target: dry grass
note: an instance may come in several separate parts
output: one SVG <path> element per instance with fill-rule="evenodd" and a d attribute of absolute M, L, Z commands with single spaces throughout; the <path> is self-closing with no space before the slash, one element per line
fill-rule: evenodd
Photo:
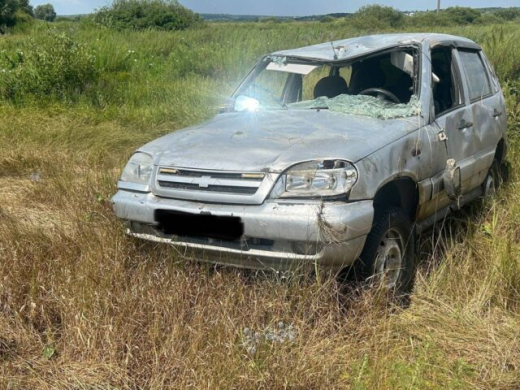
<path fill-rule="evenodd" d="M 0 227 L 0 388 L 18 389 L 199 388 L 454 388 L 518 388 L 520 384 L 519 299 L 520 277 L 520 247 L 518 237 L 520 214 L 516 176 L 495 202 L 466 209 L 421 238 L 421 269 L 409 308 L 394 307 L 375 291 L 348 292 L 340 288 L 334 278 L 323 277 L 317 280 L 282 280 L 273 275 L 262 275 L 207 266 L 183 260 L 173 249 L 128 239 L 112 213 L 109 200 L 118 171 L 101 171 L 79 164 L 89 156 L 55 149 L 12 150 L 0 162 L 4 175 L 0 180 L 2 212 Z M 277 330 L 280 321 L 294 329 L 295 338 L 281 343 L 263 339 L 264 332 Z M 245 329 L 260 333 L 255 354 L 250 353 Z M 15 162 L 30 161 L 28 170 Z M 516 143 L 511 157 L 516 161 Z"/>

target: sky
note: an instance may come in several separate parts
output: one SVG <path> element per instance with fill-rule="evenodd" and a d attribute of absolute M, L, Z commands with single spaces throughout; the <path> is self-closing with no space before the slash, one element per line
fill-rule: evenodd
<path fill-rule="evenodd" d="M 436 8 L 437 0 L 399 0 L 395 1 L 383 0 L 372 1 L 362 0 L 180 0 L 181 4 L 199 13 L 219 13 L 249 15 L 301 16 L 332 13 L 354 12 L 363 5 L 376 3 L 390 6 L 402 10 L 424 10 Z M 111 0 L 30 0 L 33 6 L 48 3 L 53 4 L 57 13 L 61 15 L 69 15 L 90 13 L 97 8 L 110 4 Z M 457 6 L 463 6 L 480 8 L 487 7 L 511 7 L 520 5 L 519 0 L 441 0 L 442 7 Z"/>

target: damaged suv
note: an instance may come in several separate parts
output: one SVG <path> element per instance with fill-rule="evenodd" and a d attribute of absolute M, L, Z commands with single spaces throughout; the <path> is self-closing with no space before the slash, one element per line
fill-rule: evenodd
<path fill-rule="evenodd" d="M 117 216 L 127 221 L 129 235 L 175 246 L 185 255 L 201 260 L 247 268 L 285 270 L 300 267 L 338 271 L 355 263 L 366 278 L 372 278 L 389 288 L 405 289 L 410 286 L 414 272 L 414 236 L 472 199 L 493 194 L 501 164 L 505 163 L 507 149 L 505 103 L 497 78 L 479 45 L 468 39 L 440 34 L 392 34 L 368 36 L 278 52 L 265 56 L 252 70 L 216 117 L 206 123 L 169 134 L 142 147 L 132 156 L 121 177 L 113 202 Z"/>

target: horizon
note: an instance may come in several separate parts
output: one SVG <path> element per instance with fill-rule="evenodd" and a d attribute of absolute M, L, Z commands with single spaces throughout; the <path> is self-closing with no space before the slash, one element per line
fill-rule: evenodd
<path fill-rule="evenodd" d="M 353 13 L 363 6 L 377 4 L 390 6 L 404 12 L 409 11 L 424 11 L 436 9 L 437 0 L 421 0 L 417 1 L 407 0 L 390 1 L 388 0 L 370 1 L 356 0 L 352 1 L 342 0 L 323 0 L 319 5 L 310 0 L 302 0 L 298 2 L 298 10 L 294 11 L 294 2 L 290 0 L 266 0 L 261 4 L 255 3 L 251 1 L 231 0 L 180 0 L 179 3 L 200 14 L 222 14 L 238 16 L 255 16 L 299 17 L 337 13 Z M 112 4 L 110 0 L 32 0 L 31 5 L 36 6 L 49 3 L 53 5 L 57 13 L 64 16 L 88 14 L 104 6 Z M 487 0 L 441 0 L 441 8 L 443 9 L 455 6 L 460 6 L 474 8 L 509 8 L 518 6 L 518 0 L 497 0 L 491 6 Z"/>

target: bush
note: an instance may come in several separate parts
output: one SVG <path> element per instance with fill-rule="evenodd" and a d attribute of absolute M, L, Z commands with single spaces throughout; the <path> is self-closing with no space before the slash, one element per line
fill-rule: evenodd
<path fill-rule="evenodd" d="M 483 13 L 478 21 L 482 24 L 488 25 L 495 24 L 499 24 L 504 22 L 504 20 L 498 17 L 493 13 L 488 13 Z"/>
<path fill-rule="evenodd" d="M 167 30 L 183 30 L 202 22 L 201 17 L 197 14 L 179 4 L 176 0 L 114 0 L 113 4 L 109 7 L 105 7 L 100 10 L 94 15 L 94 20 L 98 23 L 113 28 L 121 30 L 125 29 L 142 30 L 148 29 Z"/>
<path fill-rule="evenodd" d="M 38 19 L 43 20 L 48 22 L 52 22 L 55 20 L 57 15 L 55 11 L 53 6 L 50 4 L 43 4 L 45 5 L 40 5 L 36 7 L 35 11 L 35 17 Z"/>
<path fill-rule="evenodd" d="M 475 9 L 467 7 L 450 7 L 442 12 L 442 16 L 446 17 L 450 21 L 451 21 L 453 25 L 464 25 L 469 24 L 476 23 L 480 22 L 480 19 L 482 15 L 481 12 Z"/>
<path fill-rule="evenodd" d="M 404 14 L 401 12 L 391 7 L 378 5 L 368 5 L 360 8 L 353 16 L 350 20 L 355 27 L 365 29 L 369 27 L 372 28 L 377 29 L 402 26 L 404 22 Z"/>
<path fill-rule="evenodd" d="M 335 21 L 337 19 L 329 15 L 326 16 L 320 19 L 320 22 L 323 23 L 331 23 Z"/>
<path fill-rule="evenodd" d="M 518 8 L 505 8 L 497 11 L 493 14 L 500 18 L 507 21 L 511 21 L 520 18 L 520 9 Z"/>
<path fill-rule="evenodd" d="M 37 42 L 33 40 L 26 41 L 22 48 L 12 52 L 0 51 L 0 98 L 18 102 L 30 97 L 42 98 L 52 96 L 61 100 L 69 100 L 81 93 L 92 83 L 97 80 L 98 74 L 96 67 L 96 58 L 86 45 L 79 44 L 67 35 L 52 33 L 41 38 Z"/>
<path fill-rule="evenodd" d="M 427 27 L 431 27 L 448 26 L 452 23 L 445 17 L 443 17 L 442 13 L 438 13 L 434 11 L 427 11 L 425 12 L 417 12 L 412 16 L 408 17 L 408 23 L 409 25 L 422 28 Z"/>

